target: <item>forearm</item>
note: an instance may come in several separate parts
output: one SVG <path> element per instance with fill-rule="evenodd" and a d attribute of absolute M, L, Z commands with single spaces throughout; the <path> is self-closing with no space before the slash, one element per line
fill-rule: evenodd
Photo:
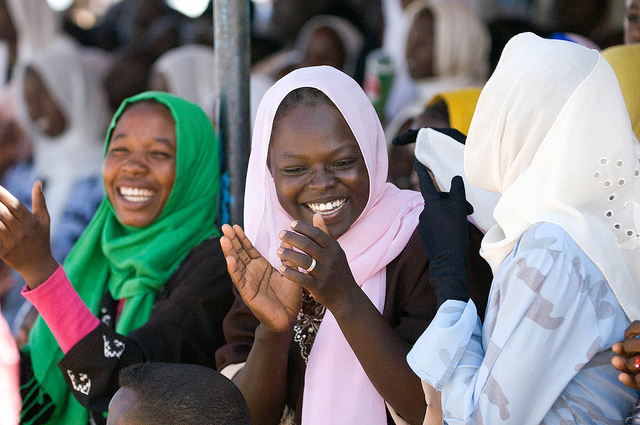
<path fill-rule="evenodd" d="M 348 342 L 373 385 L 386 402 L 406 421 L 413 424 L 422 424 L 426 409 L 426 403 L 420 380 L 411 369 L 406 361 L 406 356 L 412 347 L 395 333 L 393 329 L 385 320 L 363 291 L 357 286 L 349 296 L 349 300 L 339 307 L 335 307 L 331 310 Z"/>
<path fill-rule="evenodd" d="M 66 276 L 64 269 L 60 266 L 45 282 L 34 289 L 30 290 L 28 286 L 22 291 L 22 295 L 35 306 L 51 330 L 62 351 L 66 353 L 78 342 L 98 326 L 99 321 L 84 304 Z"/>
<path fill-rule="evenodd" d="M 287 371 L 288 353 L 293 333 L 292 329 L 276 334 L 269 332 L 260 324 L 256 329 L 254 342 L 245 365 L 234 377 L 233 381 L 241 391 L 248 405 L 255 425 L 278 424 L 283 412 L 287 396 Z"/>

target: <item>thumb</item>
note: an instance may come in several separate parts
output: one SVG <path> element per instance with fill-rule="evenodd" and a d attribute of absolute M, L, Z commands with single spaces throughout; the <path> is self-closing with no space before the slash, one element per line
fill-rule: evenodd
<path fill-rule="evenodd" d="M 313 217 L 313 226 L 317 227 L 318 228 L 328 235 L 332 237 L 334 236 L 332 234 L 325 223 L 323 218 L 322 217 L 319 213 L 315 213 Z"/>
<path fill-rule="evenodd" d="M 38 180 L 34 184 L 32 188 L 32 213 L 41 221 L 48 225 L 50 220 L 49 214 L 47 209 L 46 204 L 45 198 L 42 189 L 42 181 Z"/>

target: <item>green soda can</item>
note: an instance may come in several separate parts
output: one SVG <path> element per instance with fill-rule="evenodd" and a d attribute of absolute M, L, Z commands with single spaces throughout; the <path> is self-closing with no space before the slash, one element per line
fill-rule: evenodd
<path fill-rule="evenodd" d="M 363 87 L 365 92 L 372 103 L 376 111 L 381 122 L 384 124 L 385 120 L 385 107 L 393 81 L 395 72 L 395 65 L 391 56 L 380 49 L 376 49 L 369 53 L 366 58 Z"/>

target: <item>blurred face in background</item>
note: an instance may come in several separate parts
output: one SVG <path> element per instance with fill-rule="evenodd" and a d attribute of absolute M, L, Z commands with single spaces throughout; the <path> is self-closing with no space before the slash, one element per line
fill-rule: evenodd
<path fill-rule="evenodd" d="M 640 43 L 640 0 L 627 0 L 626 3 L 627 9 L 625 19 L 624 31 L 625 41 L 626 44 Z"/>
<path fill-rule="evenodd" d="M 332 29 L 325 27 L 321 27 L 315 31 L 309 40 L 301 66 L 306 67 L 311 66 L 328 65 L 340 70 L 343 68 L 346 56 L 344 47 L 339 37 Z"/>
<path fill-rule="evenodd" d="M 422 10 L 416 16 L 409 30 L 407 40 L 406 51 L 407 65 L 410 76 L 414 79 L 421 79 L 434 76 L 434 16 L 429 10 Z"/>
<path fill-rule="evenodd" d="M 43 134 L 50 137 L 55 137 L 61 135 L 66 129 L 66 120 L 62 111 L 48 90 L 39 74 L 34 69 L 27 68 L 25 74 L 23 92 L 29 116 L 37 129 Z"/>

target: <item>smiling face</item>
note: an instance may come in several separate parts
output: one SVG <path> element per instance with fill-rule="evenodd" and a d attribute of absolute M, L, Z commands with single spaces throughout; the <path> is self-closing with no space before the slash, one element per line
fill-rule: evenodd
<path fill-rule="evenodd" d="M 344 234 L 357 219 L 365 208 L 369 194 L 369 179 L 363 155 L 355 138 L 343 116 L 333 104 L 322 103 L 314 105 L 301 104 L 279 118 L 274 126 L 269 152 L 269 168 L 274 181 L 279 202 L 287 213 L 297 220 L 312 223 L 313 213 L 320 213 L 333 236 L 337 239 Z"/>
<path fill-rule="evenodd" d="M 145 227 L 152 223 L 161 213 L 171 193 L 176 175 L 176 156 L 177 150 L 175 121 L 167 108 L 159 103 L 140 102 L 132 105 L 120 116 L 112 132 L 103 168 L 103 177 L 107 195 L 121 223 L 128 226 Z"/>

